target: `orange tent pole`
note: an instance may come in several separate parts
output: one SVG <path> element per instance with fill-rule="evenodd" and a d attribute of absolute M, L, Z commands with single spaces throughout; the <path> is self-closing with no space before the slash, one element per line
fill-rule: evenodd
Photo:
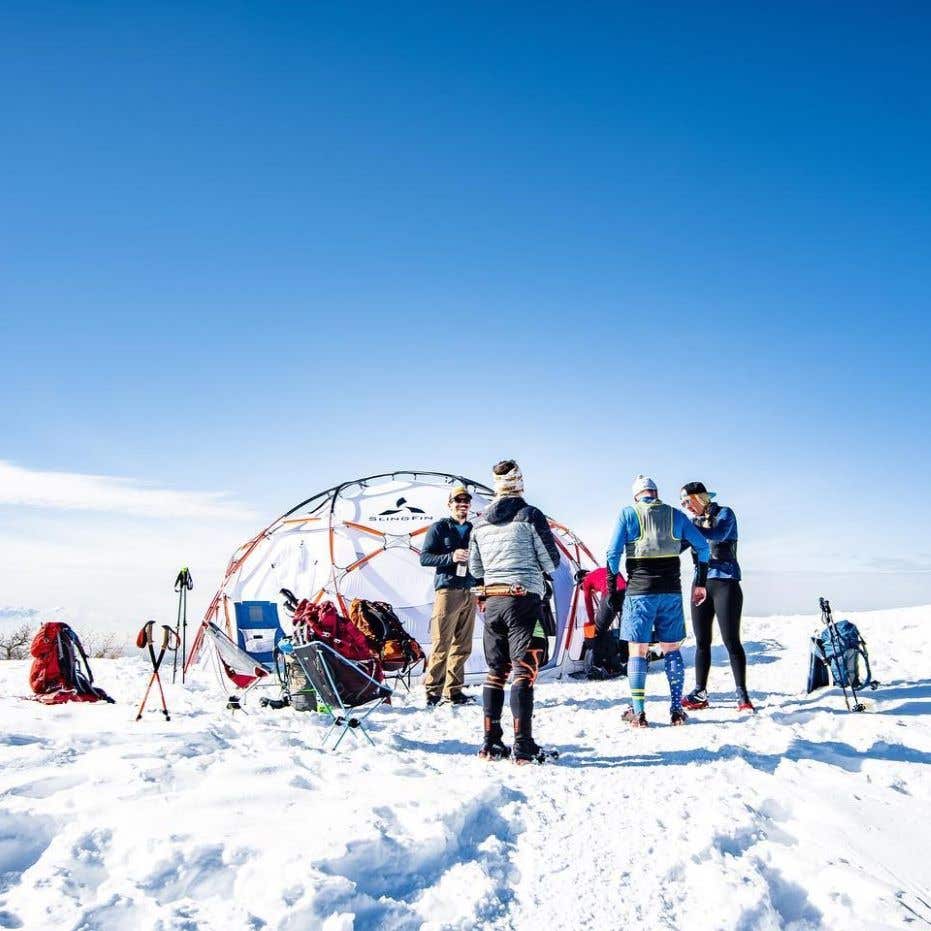
<path fill-rule="evenodd" d="M 342 521 L 343 525 L 374 536 L 384 537 L 387 536 L 383 533 L 365 525 L 350 521 Z"/>
<path fill-rule="evenodd" d="M 387 550 L 383 549 L 381 550 L 377 550 L 359 559 L 344 569 L 344 573 L 350 572 L 363 565 L 378 555 L 379 555 Z"/>

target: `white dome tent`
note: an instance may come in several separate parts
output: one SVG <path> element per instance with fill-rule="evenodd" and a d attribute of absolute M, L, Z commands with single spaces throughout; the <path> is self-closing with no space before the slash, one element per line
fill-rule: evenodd
<path fill-rule="evenodd" d="M 289 589 L 300 598 L 334 602 L 341 614 L 348 616 L 350 602 L 357 597 L 391 603 L 408 632 L 430 651 L 429 623 L 434 599 L 433 569 L 420 566 L 418 544 L 432 523 L 448 514 L 447 504 L 450 487 L 461 483 L 474 495 L 469 519 L 478 519 L 493 497 L 493 491 L 481 483 L 449 473 L 398 471 L 345 482 L 317 494 L 295 506 L 237 549 L 209 606 L 186 663 L 194 664 L 203 648 L 205 627 L 212 622 L 237 642 L 237 605 L 261 601 L 283 604 L 280 589 Z M 556 620 L 556 637 L 551 641 L 550 660 L 545 670 L 558 675 L 578 668 L 583 638 L 584 607 L 574 578 L 579 569 L 593 569 L 597 564 L 588 548 L 572 531 L 548 517 L 562 560 L 553 580 L 553 613 Z M 481 622 L 478 618 L 472 655 L 466 669 L 467 675 L 485 673 Z M 286 634 L 290 618 L 280 609 L 278 615 Z"/>

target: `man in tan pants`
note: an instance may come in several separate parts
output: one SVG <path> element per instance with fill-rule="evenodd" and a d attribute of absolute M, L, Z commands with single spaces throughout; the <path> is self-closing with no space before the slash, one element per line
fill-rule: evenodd
<path fill-rule="evenodd" d="M 420 556 L 421 565 L 436 568 L 435 583 L 436 594 L 431 621 L 431 650 L 424 681 L 428 707 L 434 707 L 444 700 L 455 705 L 473 702 L 475 698 L 463 692 L 464 668 L 471 653 L 476 607 L 471 588 L 478 583 L 468 572 L 469 546 L 473 524 L 467 520 L 471 502 L 471 493 L 460 484 L 451 490 L 449 497 L 450 516 L 434 523 L 427 532 Z"/>

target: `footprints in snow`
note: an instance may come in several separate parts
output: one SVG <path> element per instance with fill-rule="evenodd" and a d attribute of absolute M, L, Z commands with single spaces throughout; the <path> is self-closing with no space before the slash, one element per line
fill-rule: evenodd
<path fill-rule="evenodd" d="M 444 926 L 472 927 L 500 918 L 507 910 L 512 893 L 512 872 L 509 859 L 515 836 L 514 819 L 509 806 L 524 799 L 519 793 L 501 786 L 491 787 L 426 824 L 400 817 L 389 805 L 374 809 L 376 819 L 372 836 L 349 842 L 343 855 L 313 863 L 323 881 L 294 886 L 287 891 L 288 906 L 294 909 L 284 927 L 285 931 L 314 926 L 326 914 L 353 913 L 355 931 L 385 927 L 418 929 L 426 919 Z"/>
<path fill-rule="evenodd" d="M 166 859 L 160 861 L 143 880 L 138 883 L 139 888 L 148 893 L 157 904 L 161 905 L 189 897 L 196 901 L 213 897 L 223 898 L 232 895 L 235 874 L 225 856 L 225 848 L 223 844 L 200 845 L 192 851 L 176 852 Z"/>
<path fill-rule="evenodd" d="M 74 787 L 83 781 L 78 775 L 69 775 L 61 774 L 18 785 L 9 790 L 9 794 L 39 800 L 48 798 L 57 793 Z"/>
<path fill-rule="evenodd" d="M 786 879 L 779 870 L 762 863 L 756 863 L 756 870 L 763 883 L 763 896 L 757 904 L 745 909 L 738 920 L 734 931 L 755 931 L 762 927 L 770 927 L 774 918 L 779 928 L 790 928 L 794 931 L 819 931 L 823 926 L 821 912 L 810 902 L 807 894 L 801 886 Z"/>
<path fill-rule="evenodd" d="M 55 822 L 50 818 L 28 814 L 0 812 L 0 893 L 4 893 L 20 881 L 22 874 L 36 863 L 43 855 L 55 836 Z"/>

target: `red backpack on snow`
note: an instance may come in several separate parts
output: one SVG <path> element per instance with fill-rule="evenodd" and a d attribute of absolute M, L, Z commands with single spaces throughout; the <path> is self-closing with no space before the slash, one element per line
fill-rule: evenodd
<path fill-rule="evenodd" d="M 109 703 L 115 703 L 103 690 L 93 684 L 93 678 L 85 652 L 78 637 L 69 625 L 59 622 L 48 622 L 41 625 L 31 644 L 30 652 L 34 659 L 30 670 L 29 683 L 38 700 L 49 705 L 71 701 L 92 702 L 103 700 Z"/>

